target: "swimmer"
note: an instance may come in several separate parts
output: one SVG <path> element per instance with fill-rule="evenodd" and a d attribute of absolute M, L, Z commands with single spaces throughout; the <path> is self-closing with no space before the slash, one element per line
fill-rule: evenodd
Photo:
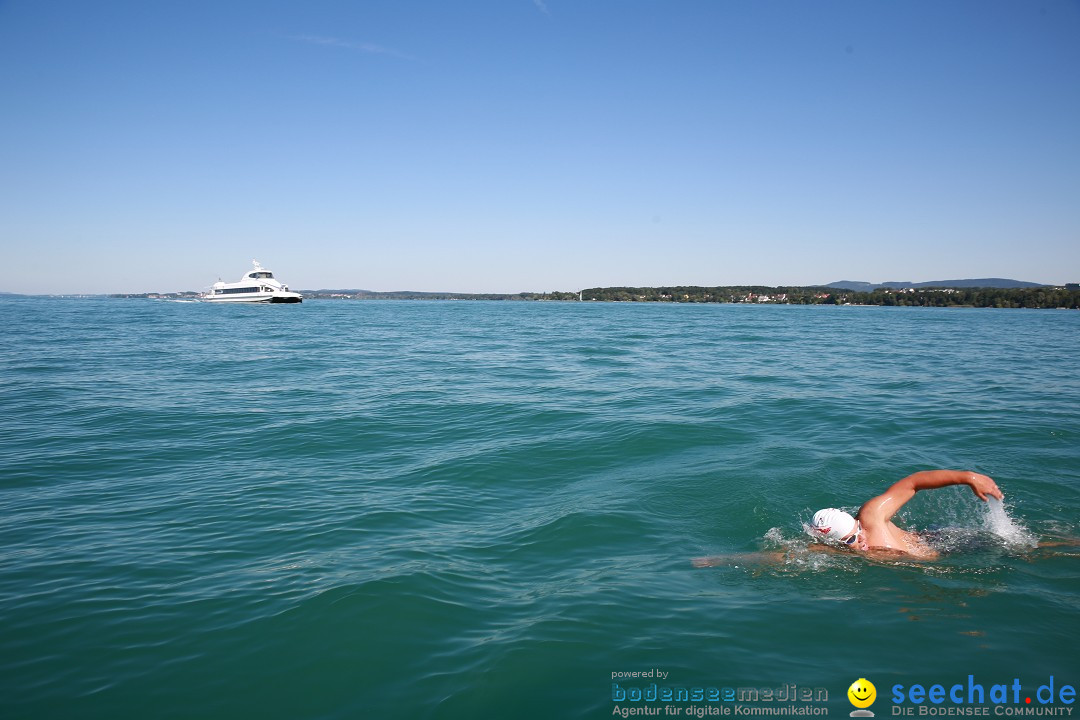
<path fill-rule="evenodd" d="M 841 549 L 858 552 L 871 557 L 934 560 L 939 556 L 918 534 L 901 529 L 891 521 L 896 512 L 920 491 L 956 485 L 968 485 L 980 500 L 986 501 L 988 497 L 1003 499 L 1002 492 L 990 477 L 970 471 L 930 470 L 914 473 L 893 484 L 882 494 L 865 502 L 856 517 L 838 509 L 828 508 L 815 513 L 811 527 L 812 535 L 835 544 L 812 544 L 807 549 L 813 551 L 834 551 Z M 784 562 L 787 552 L 760 552 L 696 558 L 691 561 L 695 567 L 706 567 L 741 563 Z"/>
<path fill-rule="evenodd" d="M 921 559 L 935 559 L 938 554 L 917 534 L 900 528 L 891 521 L 896 512 L 920 491 L 956 485 L 968 485 L 979 500 L 986 501 L 988 497 L 1003 499 L 1002 492 L 990 477 L 970 471 L 930 470 L 910 475 L 892 485 L 882 494 L 864 503 L 856 517 L 835 508 L 820 509 L 813 517 L 811 528 L 814 534 L 822 538 L 834 541 L 855 551 L 879 555 L 898 554 Z"/>

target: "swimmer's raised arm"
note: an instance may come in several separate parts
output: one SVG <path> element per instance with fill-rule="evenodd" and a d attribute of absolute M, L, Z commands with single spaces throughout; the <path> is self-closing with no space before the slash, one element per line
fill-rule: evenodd
<path fill-rule="evenodd" d="M 945 470 L 932 470 L 918 472 L 908 476 L 892 485 L 882 494 L 866 502 L 859 511 L 859 521 L 871 525 L 877 522 L 886 522 L 919 491 L 963 484 L 968 485 L 979 499 L 985 501 L 988 496 L 1001 500 L 1004 496 L 994 481 L 988 476 L 969 471 Z"/>

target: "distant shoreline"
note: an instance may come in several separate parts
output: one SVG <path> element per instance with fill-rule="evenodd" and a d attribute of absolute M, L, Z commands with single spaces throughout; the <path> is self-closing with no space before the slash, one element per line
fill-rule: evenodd
<path fill-rule="evenodd" d="M 983 288 L 974 287 L 960 288 L 935 287 L 929 288 L 879 288 L 869 292 L 854 291 L 822 286 L 801 287 L 737 286 L 702 287 L 698 286 L 630 287 L 587 288 L 578 292 L 520 293 L 487 293 L 383 292 L 342 290 L 326 291 L 300 291 L 306 299 L 329 300 L 441 300 L 607 302 L 653 302 L 662 303 L 786 305 L 849 305 L 915 307 L 977 307 L 1052 309 L 1080 309 L 1080 288 L 1072 285 L 1067 287 Z M 192 291 L 172 293 L 133 293 L 40 295 L 0 294 L 0 298 L 43 297 L 146 299 L 198 299 L 202 294 Z"/>

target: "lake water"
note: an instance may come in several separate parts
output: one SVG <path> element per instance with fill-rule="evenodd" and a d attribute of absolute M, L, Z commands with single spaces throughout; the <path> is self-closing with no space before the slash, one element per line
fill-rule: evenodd
<path fill-rule="evenodd" d="M 732 707 L 733 702 L 614 701 L 626 688 L 822 688 L 828 696 L 814 705 L 835 718 L 852 711 L 846 689 L 860 677 L 877 686 L 876 716 L 890 715 L 893 685 L 1020 682 L 1027 697 L 1046 683 L 1080 685 L 1080 548 L 1033 549 L 1031 540 L 1080 536 L 1080 313 L 1072 311 L 578 303 L 310 301 L 297 306 L 233 306 L 144 300 L 3 298 L 0 306 L 0 718 L 603 718 L 630 707 L 684 716 Z M 901 525 L 936 530 L 947 551 L 937 563 L 873 562 L 850 555 L 806 552 L 802 524 L 820 506 L 856 507 L 910 472 L 937 467 L 973 469 L 993 476 L 1007 495 L 1004 508 L 989 508 L 963 486 L 921 493 L 900 513 Z M 695 556 L 786 550 L 783 560 L 694 568 Z M 613 673 L 658 671 L 665 677 L 616 678 Z"/>

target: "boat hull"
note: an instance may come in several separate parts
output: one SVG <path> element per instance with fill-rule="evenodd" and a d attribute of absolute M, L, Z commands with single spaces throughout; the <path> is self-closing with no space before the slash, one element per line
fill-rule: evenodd
<path fill-rule="evenodd" d="M 237 296 L 204 296 L 203 300 L 207 302 L 218 303 L 234 303 L 255 304 L 260 303 L 264 304 L 277 303 L 302 303 L 302 296 L 295 293 L 279 293 L 277 294 L 257 294 Z"/>

